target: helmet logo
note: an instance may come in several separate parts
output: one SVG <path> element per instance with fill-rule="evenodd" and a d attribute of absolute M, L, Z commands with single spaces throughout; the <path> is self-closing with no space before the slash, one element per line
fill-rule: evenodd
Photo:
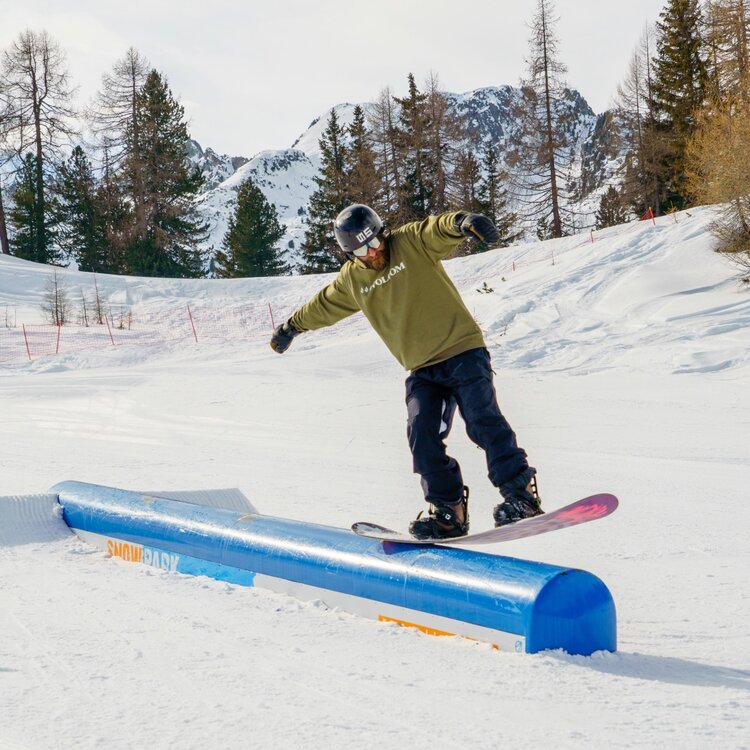
<path fill-rule="evenodd" d="M 367 241 L 373 234 L 372 228 L 367 227 L 361 232 L 356 235 L 356 239 L 361 242 Z"/>

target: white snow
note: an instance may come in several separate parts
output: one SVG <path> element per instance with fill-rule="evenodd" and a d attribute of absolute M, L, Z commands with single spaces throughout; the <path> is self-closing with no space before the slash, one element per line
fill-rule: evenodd
<path fill-rule="evenodd" d="M 69 534 L 47 490 L 59 480 L 74 479 L 134 489 L 188 490 L 236 486 L 261 512 L 344 527 L 365 519 L 403 528 L 422 506 L 418 480 L 412 473 L 404 434 L 403 373 L 360 316 L 328 330 L 300 336 L 282 358 L 268 348 L 269 324 L 255 320 L 244 335 L 197 345 L 188 335 L 157 346 L 105 346 L 0 364 L 0 744 L 0 748 L 229 748 L 239 747 L 412 748 L 749 748 L 750 742 L 750 607 L 748 590 L 750 506 L 750 290 L 712 249 L 709 208 L 596 233 L 512 248 L 452 261 L 446 265 L 488 336 L 500 402 L 536 468 L 548 508 L 601 490 L 615 493 L 622 504 L 612 517 L 589 525 L 489 548 L 493 552 L 586 569 L 605 580 L 618 606 L 619 652 L 584 657 L 506 654 L 467 640 L 431 637 L 263 591 L 167 573 L 106 557 Z M 289 312 L 326 282 L 324 277 L 216 281 L 97 277 L 112 304 L 130 306 L 144 326 L 161 324 L 188 302 L 200 313 L 232 306 L 268 304 Z M 20 323 L 39 323 L 38 302 L 50 269 L 0 255 L 0 313 L 8 304 Z M 449 442 L 472 488 L 472 530 L 488 528 L 497 494 L 487 481 L 482 452 L 471 446 L 458 419 Z M 92 286 L 89 274 L 61 272 L 72 288 Z"/>

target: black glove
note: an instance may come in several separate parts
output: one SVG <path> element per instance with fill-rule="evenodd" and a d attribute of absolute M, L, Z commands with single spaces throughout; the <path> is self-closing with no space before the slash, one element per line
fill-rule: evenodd
<path fill-rule="evenodd" d="M 279 326 L 275 329 L 271 339 L 270 345 L 273 350 L 280 354 L 284 353 L 289 347 L 294 337 L 301 333 L 288 321 Z"/>
<path fill-rule="evenodd" d="M 487 244 L 494 244 L 500 240 L 500 236 L 492 221 L 485 216 L 480 214 L 463 212 L 458 212 L 454 220 L 457 231 L 467 237 L 479 240 Z"/>

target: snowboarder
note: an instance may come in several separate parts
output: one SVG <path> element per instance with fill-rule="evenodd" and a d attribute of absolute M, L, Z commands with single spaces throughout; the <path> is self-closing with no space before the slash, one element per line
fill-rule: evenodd
<path fill-rule="evenodd" d="M 419 473 L 428 510 L 410 524 L 409 533 L 420 539 L 465 536 L 469 531 L 468 494 L 458 462 L 447 454 L 444 440 L 449 434 L 456 408 L 460 411 L 470 438 L 485 451 L 490 480 L 500 491 L 503 501 L 493 509 L 496 527 L 543 513 L 536 485 L 536 470 L 528 465 L 526 452 L 518 446 L 515 434 L 498 407 L 489 355 L 482 333 L 440 262 L 468 237 L 495 244 L 500 236 L 488 217 L 463 211 L 442 213 L 389 231 L 373 208 L 356 203 L 343 210 L 335 220 L 334 231 L 338 243 L 348 258 L 337 277 L 274 331 L 270 345 L 278 354 L 286 351 L 297 334 L 332 325 L 361 310 L 394 356 L 410 373 L 406 380 L 407 434 L 415 473 Z"/>

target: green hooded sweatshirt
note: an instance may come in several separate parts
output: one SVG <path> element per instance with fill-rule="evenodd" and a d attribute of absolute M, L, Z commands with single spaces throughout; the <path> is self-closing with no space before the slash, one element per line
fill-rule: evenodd
<path fill-rule="evenodd" d="M 391 352 L 406 370 L 414 370 L 441 362 L 468 350 L 485 346 L 482 333 L 444 269 L 441 260 L 450 254 L 465 238 L 454 226 L 455 213 L 445 213 L 399 227 L 387 237 L 391 257 L 388 266 L 380 272 L 369 269 L 358 259 L 345 263 L 336 278 L 296 312 L 289 320 L 295 329 L 302 332 L 329 326 L 361 310 Z"/>

